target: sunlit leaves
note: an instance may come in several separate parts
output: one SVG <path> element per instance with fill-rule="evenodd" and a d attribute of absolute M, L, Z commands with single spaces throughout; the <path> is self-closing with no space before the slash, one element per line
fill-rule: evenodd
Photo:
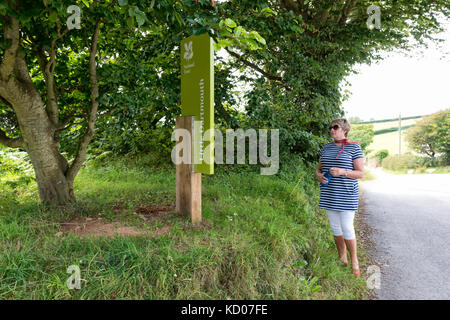
<path fill-rule="evenodd" d="M 277 14 L 277 12 L 273 10 L 268 7 L 263 8 L 260 12 L 262 14 L 266 17 L 276 16 Z"/>
<path fill-rule="evenodd" d="M 246 49 L 253 50 L 261 49 L 260 44 L 265 45 L 266 43 L 265 39 L 256 31 L 248 31 L 243 27 L 238 25 L 233 19 L 227 18 L 219 22 L 218 28 L 219 36 L 214 44 L 215 50 L 219 50 L 222 48 L 232 46 L 237 47 L 241 47 Z"/>

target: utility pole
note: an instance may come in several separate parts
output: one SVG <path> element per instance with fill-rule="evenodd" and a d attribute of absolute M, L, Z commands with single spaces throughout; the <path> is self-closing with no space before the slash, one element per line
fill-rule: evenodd
<path fill-rule="evenodd" d="M 399 115 L 399 130 L 398 128 L 399 136 L 399 155 L 401 155 L 401 112 Z"/>

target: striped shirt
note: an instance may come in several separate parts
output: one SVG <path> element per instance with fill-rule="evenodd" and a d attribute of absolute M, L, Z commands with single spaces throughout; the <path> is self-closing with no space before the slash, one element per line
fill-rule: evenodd
<path fill-rule="evenodd" d="M 340 176 L 336 177 L 332 177 L 327 186 L 320 185 L 320 195 L 319 208 L 340 211 L 357 211 L 359 197 L 358 180 L 349 178 L 344 176 Z M 336 157 L 343 146 L 338 146 L 331 142 L 324 145 L 320 152 L 320 159 L 322 167 L 322 173 L 324 173 L 328 170 L 333 167 L 351 170 L 354 170 L 353 160 L 359 158 L 363 158 L 362 150 L 359 144 L 351 144 L 345 145 L 344 149 L 336 160 Z"/>

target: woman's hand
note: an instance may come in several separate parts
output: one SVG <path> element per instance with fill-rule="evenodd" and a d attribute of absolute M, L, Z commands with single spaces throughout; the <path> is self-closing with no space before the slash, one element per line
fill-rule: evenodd
<path fill-rule="evenodd" d="M 345 175 L 345 170 L 340 168 L 339 168 L 334 167 L 330 169 L 330 174 L 334 177 Z"/>
<path fill-rule="evenodd" d="M 329 181 L 328 180 L 324 175 L 323 173 L 316 172 L 316 176 L 318 180 L 320 183 L 325 184 Z"/>

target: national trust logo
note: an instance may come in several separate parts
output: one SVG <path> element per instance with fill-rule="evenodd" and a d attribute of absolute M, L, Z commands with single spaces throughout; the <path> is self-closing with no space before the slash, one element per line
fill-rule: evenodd
<path fill-rule="evenodd" d="M 184 59 L 186 60 L 190 60 L 192 59 L 194 54 L 193 51 L 192 45 L 192 41 L 189 42 L 184 44 L 185 51 L 184 54 Z"/>

